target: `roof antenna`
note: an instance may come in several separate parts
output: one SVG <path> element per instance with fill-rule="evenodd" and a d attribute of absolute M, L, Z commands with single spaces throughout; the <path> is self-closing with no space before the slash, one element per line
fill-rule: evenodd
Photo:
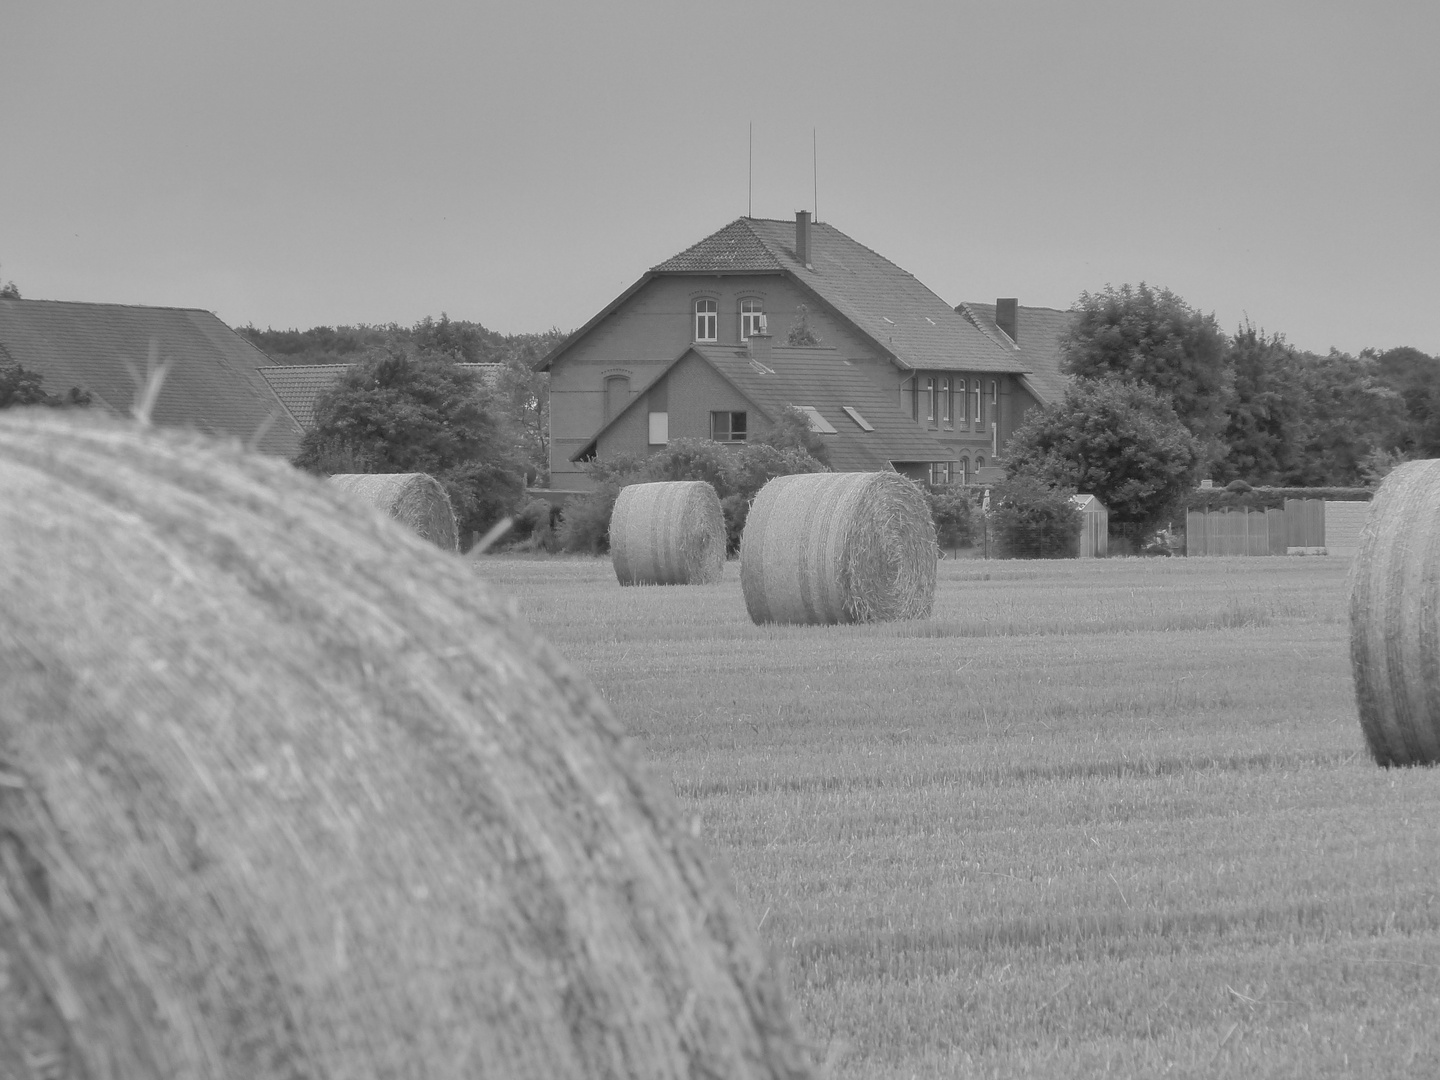
<path fill-rule="evenodd" d="M 749 125 L 749 166 L 747 196 L 747 217 L 753 217 L 753 120 Z"/>
<path fill-rule="evenodd" d="M 818 206 L 818 161 L 816 128 L 812 127 L 812 174 L 814 218 L 815 222 L 819 223 Z"/>

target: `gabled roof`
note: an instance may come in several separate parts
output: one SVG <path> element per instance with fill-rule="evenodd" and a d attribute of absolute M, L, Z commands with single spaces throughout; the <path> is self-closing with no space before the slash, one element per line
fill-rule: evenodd
<path fill-rule="evenodd" d="M 0 347 L 12 361 L 42 376 L 47 393 L 62 394 L 74 386 L 90 392 L 95 405 L 121 415 L 129 414 L 138 387 L 130 368 L 144 379 L 152 339 L 169 367 L 150 420 L 160 426 L 188 427 L 215 435 L 251 441 L 263 452 L 289 457 L 298 452 L 301 430 L 287 414 L 257 370 L 272 363 L 267 356 L 209 312 L 192 309 L 38 300 L 0 300 Z"/>
<path fill-rule="evenodd" d="M 688 347 L 596 434 L 596 438 L 644 401 L 645 391 L 662 380 L 682 361 L 693 354 L 714 369 L 773 423 L 787 406 L 814 408 L 836 433 L 823 435 L 831 466 L 838 471 L 877 471 L 897 462 L 924 462 L 952 460 L 955 454 L 898 412 L 898 385 L 886 388 L 874 379 L 862 365 L 839 358 L 834 349 L 776 347 L 769 362 L 759 364 L 750 360 L 748 351 L 730 346 L 700 345 Z M 868 432 L 844 410 L 853 409 L 871 426 Z"/>
<path fill-rule="evenodd" d="M 648 282 L 659 276 L 688 274 L 773 273 L 794 280 L 904 368 L 1009 373 L 1025 372 L 1024 357 L 986 336 L 913 275 L 826 223 L 811 224 L 811 263 L 809 269 L 794 256 L 796 222 L 790 221 L 742 217 L 651 269 L 619 297 L 547 355 L 539 367 L 544 370 Z"/>
<path fill-rule="evenodd" d="M 260 368 L 259 372 L 289 414 L 301 428 L 308 430 L 315 424 L 314 407 L 316 399 L 321 392 L 328 389 L 354 365 L 342 363 L 319 365 L 279 365 Z M 504 365 L 496 363 L 460 363 L 459 367 L 475 372 L 488 381 L 492 381 Z"/>
<path fill-rule="evenodd" d="M 1070 327 L 1073 316 L 1071 312 L 1041 307 L 1017 307 L 1017 331 L 1019 342 L 1014 341 L 995 324 L 995 303 L 963 302 L 955 309 L 990 338 L 1017 353 L 1028 370 L 1024 379 L 1041 403 L 1047 405 L 1055 404 L 1062 400 L 1070 378 L 1061 371 L 1061 344 Z"/>

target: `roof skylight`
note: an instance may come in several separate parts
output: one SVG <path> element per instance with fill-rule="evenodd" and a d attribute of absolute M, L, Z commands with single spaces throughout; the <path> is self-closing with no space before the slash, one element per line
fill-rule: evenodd
<path fill-rule="evenodd" d="M 811 430 L 823 434 L 837 434 L 837 429 L 823 417 L 814 406 L 793 406 L 806 413 Z"/>
<path fill-rule="evenodd" d="M 843 411 L 863 430 L 869 432 L 874 430 L 873 426 L 861 415 L 857 409 L 849 406 L 842 406 Z"/>

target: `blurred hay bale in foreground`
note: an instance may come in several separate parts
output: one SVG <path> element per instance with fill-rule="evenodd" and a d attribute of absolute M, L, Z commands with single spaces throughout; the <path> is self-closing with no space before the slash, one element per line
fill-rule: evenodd
<path fill-rule="evenodd" d="M 797 474 L 774 478 L 760 490 L 749 513 L 741 541 L 741 581 L 748 612 L 756 624 L 769 622 L 815 624 L 861 622 L 928 617 L 933 604 L 938 553 L 933 522 L 924 495 L 915 484 L 894 472 Z"/>
<path fill-rule="evenodd" d="M 404 473 L 400 474 L 336 474 L 328 477 L 328 484 L 370 503 L 443 550 L 456 551 L 458 546 L 458 532 L 456 520 L 448 495 L 439 481 L 424 473 Z"/>
<path fill-rule="evenodd" d="M 784 1000 L 747 918 L 667 791 L 650 780 L 597 693 L 461 563 L 281 463 L 198 438 L 44 413 L 0 416 L 0 944 L 0 1075 L 26 1075 L 27 1060 L 65 1076 L 214 1078 L 375 1077 L 802 1077 L 810 1074 Z"/>
<path fill-rule="evenodd" d="M 675 481 L 632 484 L 620 490 L 612 513 L 609 536 L 613 567 L 621 585 L 656 584 L 703 584 L 718 580 L 723 572 L 726 544 L 725 521 L 718 496 L 711 484 L 703 481 Z"/>

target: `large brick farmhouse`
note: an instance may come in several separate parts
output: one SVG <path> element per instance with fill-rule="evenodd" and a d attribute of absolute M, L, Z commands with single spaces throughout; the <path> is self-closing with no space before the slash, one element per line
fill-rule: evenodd
<path fill-rule="evenodd" d="M 935 483 L 966 482 L 994 460 L 1028 408 L 1058 399 L 1066 382 L 1058 367 L 1058 343 L 1068 321 L 1066 312 L 1020 306 L 1013 300 L 952 306 L 894 263 L 802 210 L 793 222 L 742 217 L 652 269 L 546 357 L 551 397 L 551 481 L 554 496 L 587 489 L 584 461 L 652 451 L 681 436 L 735 443 L 764 434 L 786 406 L 801 407 L 828 442 L 833 466 L 846 470 L 892 469 Z M 803 322 L 814 342 L 788 345 Z"/>

